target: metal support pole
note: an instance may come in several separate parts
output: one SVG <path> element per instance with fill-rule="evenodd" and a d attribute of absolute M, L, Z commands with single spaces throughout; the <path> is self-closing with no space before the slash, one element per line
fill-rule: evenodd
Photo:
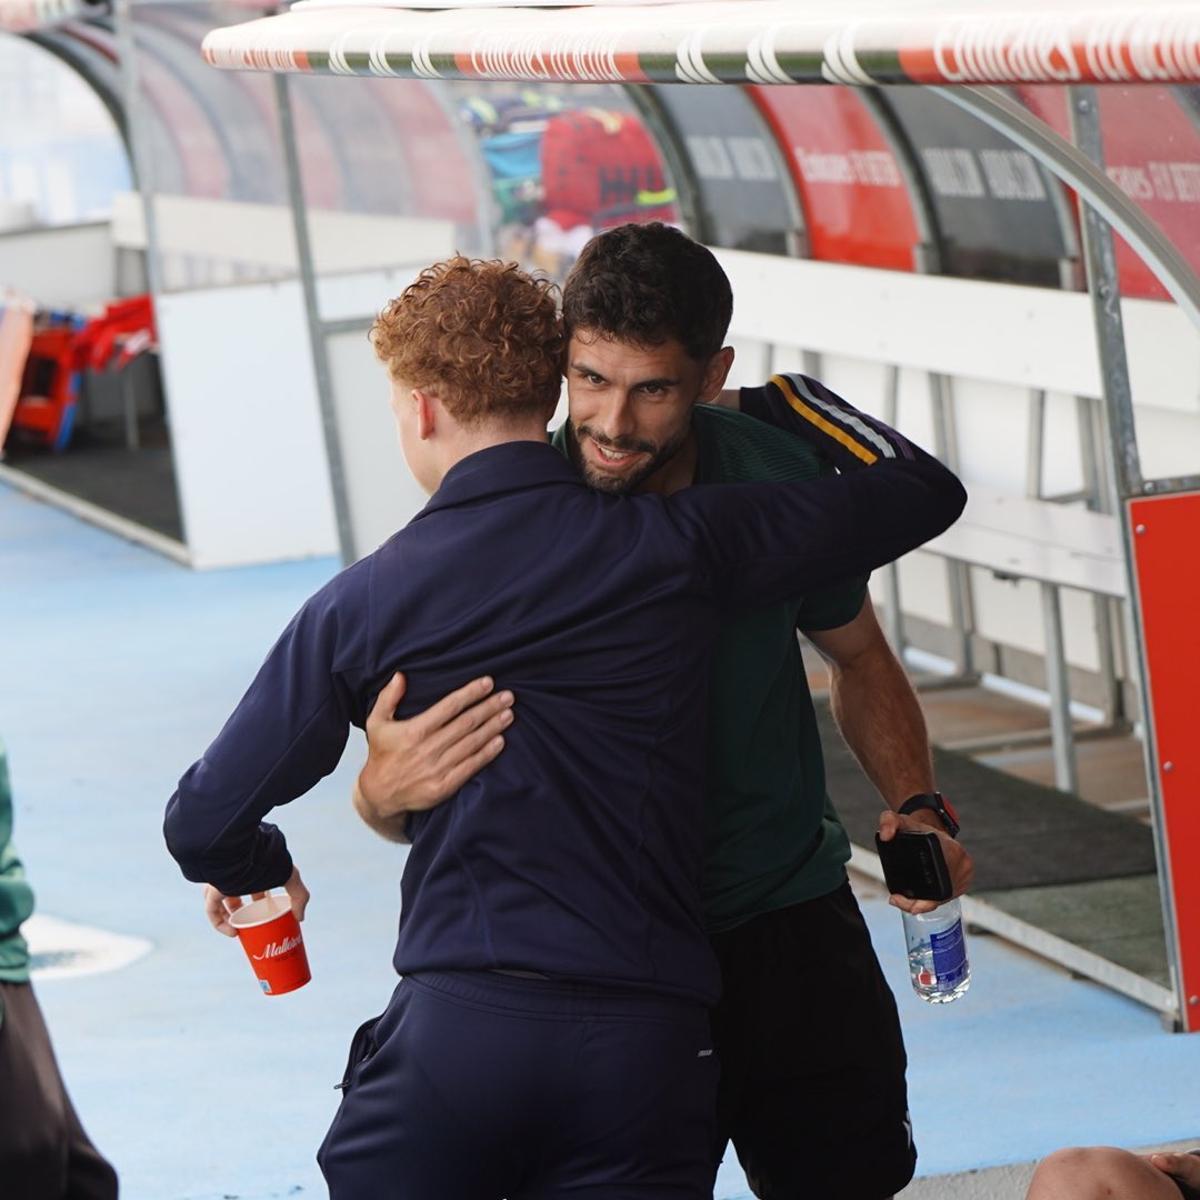
<path fill-rule="evenodd" d="M 1080 444 L 1082 488 L 1089 498 L 1088 507 L 1094 511 L 1113 513 L 1115 507 L 1111 499 L 1106 493 L 1101 465 L 1101 441 L 1097 436 L 1094 416 L 1094 403 L 1089 397 L 1078 395 L 1074 397 L 1076 426 Z"/>
<path fill-rule="evenodd" d="M 1122 678 L 1127 679 L 1136 686 L 1138 667 L 1136 649 L 1131 653 L 1131 648 L 1137 645 L 1129 603 L 1111 598 L 1107 603 L 1113 680 L 1113 721 L 1129 724 Z M 1091 439 L 1095 450 L 1093 459 L 1097 474 L 1095 494 L 1099 511 L 1120 515 L 1122 505 L 1112 473 L 1110 454 L 1106 452 L 1109 443 L 1108 424 L 1103 403 L 1084 398 L 1091 421 Z"/>
<path fill-rule="evenodd" d="M 965 681 L 976 677 L 973 642 L 974 624 L 973 600 L 969 567 L 960 561 L 948 560 L 946 566 L 952 626 L 958 642 L 957 673 Z M 939 458 L 953 470 L 958 470 L 959 460 L 956 424 L 954 416 L 952 381 L 944 375 L 930 372 L 928 378 L 934 429 L 935 450 Z"/>
<path fill-rule="evenodd" d="M 905 641 L 903 615 L 901 605 L 899 571 L 898 562 L 888 563 L 884 571 L 885 601 L 886 606 L 885 617 L 887 636 L 895 655 L 902 663 Z M 889 426 L 896 427 L 898 411 L 900 369 L 898 365 L 888 365 L 886 378 L 883 419 Z"/>
<path fill-rule="evenodd" d="M 1103 395 L 1116 467 L 1115 474 L 1120 494 L 1126 496 L 1140 492 L 1144 484 L 1137 447 L 1132 398 L 1125 348 L 1118 276 L 1111 228 L 1100 213 L 1086 203 L 1083 207 L 1082 220 L 1085 257 L 1100 359 Z M 1072 88 L 1070 105 L 1073 136 L 1079 149 L 1098 165 L 1104 164 L 1097 102 L 1092 88 Z"/>
<path fill-rule="evenodd" d="M 1026 495 L 1031 498 L 1041 498 L 1043 491 L 1043 472 L 1045 429 L 1045 411 L 1046 393 L 1044 389 L 1035 389 L 1030 391 L 1029 420 L 1027 439 L 1026 480 Z"/>
<path fill-rule="evenodd" d="M 146 107 L 142 101 L 134 22 L 130 0 L 115 0 L 113 7 L 114 32 L 116 37 L 125 114 L 125 130 L 133 170 L 143 210 L 145 287 L 156 309 L 165 289 L 155 197 L 155 176 L 153 156 L 147 143 L 143 115 Z M 179 487 L 179 474 L 172 470 L 172 482 L 180 524 L 180 542 L 186 547 L 188 543 L 188 514 Z M 136 408 L 131 411 L 126 401 L 126 439 L 135 445 L 138 441 Z M 174 440 L 169 391 L 164 396 L 164 417 L 170 441 Z"/>
<path fill-rule="evenodd" d="M 1118 504 L 1123 508 L 1125 500 L 1155 487 L 1142 476 L 1126 358 L 1112 230 L 1096 207 L 1085 203 L 1081 209 L 1085 255 L 1101 364 L 1105 424 L 1108 433 L 1113 486 Z M 1167 953 L 1183 1026 L 1191 1029 L 1184 984 L 1180 927 L 1167 833 L 1167 817 L 1158 768 L 1152 701 L 1145 669 L 1146 642 L 1143 635 L 1140 598 L 1129 518 L 1121 520 L 1130 597 L 1127 608 L 1130 670 L 1136 677 L 1146 733 L 1145 752 L 1164 926 L 1167 932 Z M 1098 171 L 1103 171 L 1104 157 L 1097 98 L 1093 88 L 1075 86 L 1070 89 L 1071 134 L 1079 150 Z M 1171 289 L 1182 308 L 1185 302 Z"/>
<path fill-rule="evenodd" d="M 1099 671 L 1102 687 L 1102 708 L 1105 725 L 1111 727 L 1124 726 L 1124 715 L 1120 684 L 1117 676 L 1114 645 L 1114 627 L 1110 597 L 1093 596 L 1091 600 L 1093 611 L 1093 624 L 1097 646 Z"/>
<path fill-rule="evenodd" d="M 1120 684 L 1116 668 L 1115 631 L 1113 619 L 1113 601 L 1108 597 L 1096 595 L 1091 598 L 1099 668 L 1102 683 L 1104 723 L 1114 727 L 1123 721 L 1124 714 Z M 1101 441 L 1096 436 L 1095 402 L 1085 396 L 1075 396 L 1076 423 L 1079 436 L 1084 490 L 1089 508 L 1095 511 L 1113 513 L 1115 506 L 1104 484 L 1107 472 L 1102 470 L 1103 456 L 1100 452 Z"/>
<path fill-rule="evenodd" d="M 1050 698 L 1050 718 L 1056 787 L 1075 795 L 1078 791 L 1078 774 L 1070 711 L 1069 681 L 1066 663 L 1059 592 L 1055 585 L 1044 582 L 1040 584 L 1043 613 L 1047 686 Z"/>
<path fill-rule="evenodd" d="M 121 374 L 121 389 L 126 447 L 131 450 L 136 450 L 140 448 L 140 437 L 137 398 L 132 386 L 130 377 L 131 373 L 128 367 Z"/>
<path fill-rule="evenodd" d="M 325 445 L 341 561 L 345 566 L 357 558 L 354 542 L 352 520 L 345 478 L 345 469 L 333 395 L 325 334 L 320 320 L 315 268 L 287 77 L 283 72 L 272 75 L 282 143 L 286 179 L 295 235 L 299 275 L 310 342 L 316 390 Z"/>
<path fill-rule="evenodd" d="M 142 119 L 143 110 L 134 23 L 130 0 L 114 0 L 113 15 L 127 125 L 128 140 L 135 178 L 142 203 L 145 240 L 145 264 L 147 289 L 154 300 L 163 293 L 163 287 L 155 196 L 153 158 L 147 147 Z"/>
<path fill-rule="evenodd" d="M 1153 488 L 1142 478 L 1124 337 L 1119 284 L 1112 230 L 1104 215 L 1089 203 L 1084 203 L 1081 211 L 1084 253 L 1101 366 L 1102 404 L 1097 415 L 1110 452 L 1095 459 L 1101 468 L 1099 503 L 1103 510 L 1118 511 L 1126 498 Z M 1070 94 L 1071 132 L 1078 149 L 1095 169 L 1103 171 L 1104 159 L 1098 105 L 1093 87 L 1071 87 Z M 1128 646 L 1139 645 L 1132 606 L 1126 606 Z M 1126 544 L 1126 559 L 1131 596 L 1137 596 L 1130 547 Z M 1139 655 L 1126 655 L 1127 665 L 1136 682 L 1141 675 Z M 1111 649 L 1111 620 L 1097 614 L 1101 626 L 1108 625 Z M 1147 695 L 1139 683 L 1143 712 L 1147 711 Z M 1119 697 L 1112 701 L 1119 708 Z"/>

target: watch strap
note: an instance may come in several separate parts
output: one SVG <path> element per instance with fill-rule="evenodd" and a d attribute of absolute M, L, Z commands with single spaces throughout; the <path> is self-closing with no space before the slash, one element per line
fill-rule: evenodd
<path fill-rule="evenodd" d="M 903 815 L 910 815 L 921 810 L 930 810 L 936 813 L 950 836 L 956 838 L 960 830 L 960 824 L 957 814 L 948 801 L 939 791 L 930 793 L 922 793 L 912 796 L 901 805 L 898 811 Z"/>

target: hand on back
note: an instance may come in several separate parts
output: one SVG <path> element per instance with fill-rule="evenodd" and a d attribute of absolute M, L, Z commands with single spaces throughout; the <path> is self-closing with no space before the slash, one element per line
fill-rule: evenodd
<path fill-rule="evenodd" d="M 397 672 L 382 689 L 367 720 L 368 759 L 358 778 L 358 791 L 365 809 L 384 821 L 406 813 L 430 809 L 448 799 L 504 749 L 503 731 L 512 723 L 514 698 L 510 691 L 494 692 L 494 681 L 488 677 L 472 680 L 412 719 L 397 719 L 394 714 L 405 692 L 405 677 Z"/>
<path fill-rule="evenodd" d="M 1200 1191 L 1200 1157 L 1194 1154 L 1182 1153 L 1157 1153 L 1149 1156 L 1150 1163 L 1159 1170 L 1189 1187 Z"/>

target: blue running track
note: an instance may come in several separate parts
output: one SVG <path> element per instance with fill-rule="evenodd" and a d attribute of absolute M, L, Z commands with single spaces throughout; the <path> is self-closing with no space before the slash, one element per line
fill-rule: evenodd
<path fill-rule="evenodd" d="M 45 914 L 151 940 L 153 953 L 119 972 L 42 982 L 38 988 L 71 1090 L 86 1126 L 120 1171 L 126 1200 L 209 1200 L 324 1195 L 313 1154 L 333 1113 L 349 1036 L 361 1021 L 384 1007 L 394 982 L 390 962 L 404 852 L 375 838 L 356 820 L 348 798 L 362 743 L 355 734 L 341 769 L 280 817 L 313 898 L 304 932 L 316 978 L 301 992 L 272 1000 L 259 995 L 239 948 L 207 928 L 197 888 L 184 882 L 161 846 L 160 816 L 177 776 L 207 745 L 293 610 L 336 569 L 330 559 L 202 574 L 189 571 L 0 485 L 0 734 L 8 744 L 16 794 L 16 837 Z M 923 1006 L 907 989 L 899 915 L 880 901 L 864 906 L 887 973 L 899 997 L 909 1046 L 912 1101 L 923 1176 L 1028 1160 L 1064 1144 L 1103 1142 L 1138 1145 L 1200 1136 L 1200 1038 L 1165 1035 L 1156 1015 L 988 938 L 971 943 L 975 982 L 967 999 L 944 1011 Z M 718 1197 L 745 1197 L 746 1183 L 731 1156 L 720 1173 Z"/>

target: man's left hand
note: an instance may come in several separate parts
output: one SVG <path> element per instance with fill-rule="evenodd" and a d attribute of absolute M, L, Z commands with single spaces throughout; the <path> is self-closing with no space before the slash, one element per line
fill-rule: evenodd
<path fill-rule="evenodd" d="M 946 832 L 937 814 L 931 811 L 924 811 L 908 815 L 903 815 L 887 809 L 880 817 L 878 831 L 881 841 L 890 841 L 899 832 L 936 833 L 953 885 L 953 897 L 961 896 L 968 890 L 973 880 L 974 868 L 973 860 L 965 848 Z M 945 901 L 919 900 L 897 894 L 890 894 L 889 904 L 913 914 L 930 913 Z"/>
<path fill-rule="evenodd" d="M 217 932 L 232 938 L 237 937 L 237 932 L 229 919 L 243 904 L 241 896 L 226 896 L 210 884 L 205 884 L 203 890 L 204 907 L 209 922 Z M 300 876 L 298 869 L 294 865 L 292 872 L 284 887 L 297 921 L 303 921 L 310 895 Z M 268 893 L 260 892 L 251 894 L 251 900 L 263 899 Z"/>

